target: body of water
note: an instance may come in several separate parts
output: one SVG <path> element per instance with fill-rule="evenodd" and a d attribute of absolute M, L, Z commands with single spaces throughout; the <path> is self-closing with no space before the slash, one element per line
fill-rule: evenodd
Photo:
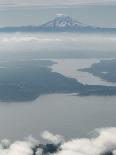
<path fill-rule="evenodd" d="M 63 135 L 66 138 L 71 138 L 84 136 L 88 136 L 92 130 L 93 131 L 95 128 L 108 127 L 115 126 L 116 124 L 115 113 L 116 115 L 116 97 L 100 97 L 96 96 L 82 97 L 63 94 L 52 94 L 50 95 L 42 96 L 35 101 L 28 103 L 0 103 L 0 139 L 8 138 L 11 139 L 20 139 L 26 136 L 31 135 L 36 136 L 34 137 L 39 137 L 39 134 L 45 130 Z"/>
<path fill-rule="evenodd" d="M 100 61 L 100 59 L 56 59 L 53 61 L 58 62 L 56 64 L 52 66 L 53 71 L 56 72 L 60 73 L 66 76 L 77 79 L 80 83 L 91 85 L 99 85 L 112 86 L 116 86 L 116 83 L 108 82 L 90 73 L 86 72 L 79 71 L 79 69 L 88 68 L 89 68 L 95 63 L 99 63 Z"/>

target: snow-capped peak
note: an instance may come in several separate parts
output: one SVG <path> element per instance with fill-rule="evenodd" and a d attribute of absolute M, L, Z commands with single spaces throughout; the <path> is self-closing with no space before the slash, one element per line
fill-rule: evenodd
<path fill-rule="evenodd" d="M 62 14 L 58 13 L 60 14 L 56 14 L 56 17 L 62 17 L 66 15 Z"/>
<path fill-rule="evenodd" d="M 65 16 L 64 14 L 56 14 L 56 17 L 51 21 L 50 21 L 47 23 L 41 26 L 47 27 L 56 28 L 75 28 L 86 27 L 87 25 L 81 23 L 75 20 L 69 16 Z"/>

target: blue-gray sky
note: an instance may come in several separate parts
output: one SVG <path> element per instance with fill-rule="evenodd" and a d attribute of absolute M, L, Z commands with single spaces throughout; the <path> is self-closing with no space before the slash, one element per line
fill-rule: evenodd
<path fill-rule="evenodd" d="M 92 25 L 102 26 L 109 27 L 116 27 L 116 22 L 115 18 L 116 12 L 116 0 L 0 0 L 0 26 L 27 25 L 38 25 L 43 23 L 53 18 L 56 14 L 60 13 L 65 14 L 71 16 L 77 20 L 84 23 Z"/>

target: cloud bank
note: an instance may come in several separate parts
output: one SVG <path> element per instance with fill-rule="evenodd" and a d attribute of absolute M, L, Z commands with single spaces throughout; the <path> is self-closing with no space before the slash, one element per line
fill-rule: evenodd
<path fill-rule="evenodd" d="M 70 33 L 70 37 L 68 34 L 59 35 L 59 34 L 52 35 L 52 34 L 43 35 L 45 34 L 33 35 L 29 35 L 13 34 L 8 36 L 6 35 L 0 36 L 0 50 L 3 54 L 3 52 L 13 51 L 18 53 L 19 50 L 32 52 L 33 49 L 40 51 L 42 51 L 42 50 L 46 52 L 51 51 L 69 51 L 70 49 L 70 52 L 82 50 L 83 51 L 91 50 L 102 51 L 115 51 L 116 45 L 116 37 L 112 35 L 108 36 L 102 35 L 93 34 L 95 35 L 89 35 L 87 34 L 83 35 L 77 34 L 79 35 L 71 34 Z M 20 49 L 19 47 L 20 45 Z"/>
<path fill-rule="evenodd" d="M 111 127 L 113 128 L 104 128 L 95 130 L 96 136 L 89 138 L 84 138 L 76 139 L 76 138 L 69 141 L 64 141 L 64 139 L 59 135 L 53 135 L 53 134 L 46 131 L 42 134 L 42 137 L 46 140 L 47 138 L 48 144 L 39 144 L 41 143 L 37 140 L 31 137 L 28 138 L 22 141 L 17 141 L 13 143 L 11 143 L 7 140 L 2 140 L 0 144 L 0 155 L 49 155 L 74 155 L 106 155 L 109 153 L 115 155 L 116 155 L 116 127 Z"/>
<path fill-rule="evenodd" d="M 74 139 L 68 142 L 65 142 L 61 147 L 61 151 L 55 155 L 101 155 L 106 153 L 111 152 L 115 155 L 116 155 L 116 128 L 106 128 L 104 129 L 98 129 L 96 130 L 97 136 L 94 138 L 89 138 L 91 139 L 86 138 L 78 139 Z"/>
<path fill-rule="evenodd" d="M 11 7 L 16 6 L 38 6 L 36 5 L 40 6 L 44 6 L 57 5 L 81 5 L 79 4 L 83 5 L 87 5 L 94 4 L 92 5 L 97 4 L 106 4 L 104 5 L 116 4 L 116 0 L 19 0 L 21 1 L 17 0 L 0 0 L 0 6 L 8 6 L 6 7 L 10 6 L 8 7 L 13 6 Z"/>

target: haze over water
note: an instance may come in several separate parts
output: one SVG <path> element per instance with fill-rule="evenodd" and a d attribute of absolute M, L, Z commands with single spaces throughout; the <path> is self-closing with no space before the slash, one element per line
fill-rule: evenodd
<path fill-rule="evenodd" d="M 89 137 L 94 129 L 98 128 L 111 127 L 115 126 L 116 100 L 116 96 L 78 96 L 74 94 L 47 94 L 39 97 L 36 100 L 28 102 L 0 102 L 0 120 L 1 124 L 0 131 L 0 139 L 9 138 L 7 139 L 13 140 L 22 139 L 27 136 L 32 135 L 37 138 L 41 138 L 39 136 L 43 131 L 47 130 L 53 133 L 63 135 L 67 139 L 71 139 L 77 137 Z M 74 78 L 83 84 L 94 85 L 98 85 L 115 86 L 115 83 L 107 82 L 104 80 L 89 73 L 79 71 L 79 69 L 90 67 L 92 64 L 100 62 L 100 60 L 105 59 L 109 59 L 116 58 L 116 36 L 107 34 L 76 34 L 70 33 L 70 36 L 68 33 L 43 34 L 45 33 L 37 34 L 34 33 L 28 34 L 13 33 L 15 34 L 2 34 L 0 37 L 0 51 L 1 55 L 0 60 L 0 69 L 3 70 L 10 69 L 8 64 L 13 62 L 17 63 L 24 64 L 24 62 L 29 63 L 36 62 L 43 59 L 46 60 L 51 60 L 57 63 L 51 66 L 52 72 L 56 72 L 61 74 L 67 77 Z"/>
<path fill-rule="evenodd" d="M 8 57 L 9 59 L 14 57 L 23 58 L 51 58 L 97 58 L 95 57 L 104 58 L 109 58 L 116 57 L 116 50 L 115 52 L 116 44 L 116 35 L 114 34 L 102 34 L 104 33 L 98 34 L 91 34 L 69 33 L 21 33 L 15 33 L 11 34 L 1 34 L 0 37 L 0 52 L 2 57 Z"/>

